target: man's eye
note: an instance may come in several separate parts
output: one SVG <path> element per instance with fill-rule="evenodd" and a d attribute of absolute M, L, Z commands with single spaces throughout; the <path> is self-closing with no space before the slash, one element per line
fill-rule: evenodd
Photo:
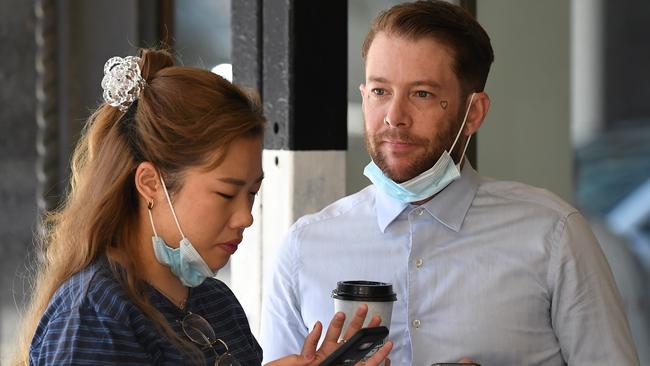
<path fill-rule="evenodd" d="M 428 97 L 432 95 L 430 92 L 424 91 L 416 91 L 415 93 L 417 97 L 424 98 Z"/>
<path fill-rule="evenodd" d="M 385 95 L 386 92 L 385 89 L 377 88 L 375 88 L 371 90 L 373 94 L 378 95 L 376 96 L 381 96 Z"/>

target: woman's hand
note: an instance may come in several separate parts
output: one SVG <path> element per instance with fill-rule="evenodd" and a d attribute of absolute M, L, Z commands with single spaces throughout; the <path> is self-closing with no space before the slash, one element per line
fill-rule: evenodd
<path fill-rule="evenodd" d="M 343 326 L 345 319 L 345 314 L 341 312 L 337 312 L 334 316 L 328 328 L 321 347 L 317 349 L 318 342 L 320 339 L 322 331 L 322 324 L 318 321 L 306 338 L 300 355 L 291 355 L 267 364 L 266 366 L 307 366 L 318 365 L 337 348 L 342 345 L 337 342 L 343 330 Z M 349 339 L 361 328 L 366 317 L 368 309 L 366 304 L 359 305 L 359 307 L 344 334 L 343 339 Z M 392 342 L 388 341 L 374 354 L 362 364 L 366 366 L 374 366 L 379 365 L 382 361 L 386 361 L 386 365 L 390 365 L 390 361 L 386 358 L 392 347 Z M 374 327 L 379 325 L 381 321 L 380 316 L 374 316 L 369 323 L 367 327 Z M 362 365 L 361 362 L 356 365 Z"/>

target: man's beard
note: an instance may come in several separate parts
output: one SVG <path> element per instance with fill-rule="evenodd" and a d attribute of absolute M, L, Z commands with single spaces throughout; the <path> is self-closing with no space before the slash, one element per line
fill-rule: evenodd
<path fill-rule="evenodd" d="M 366 148 L 372 159 L 385 175 L 395 182 L 400 183 L 410 180 L 434 166 L 444 151 L 450 149 L 458 132 L 459 124 L 462 122 L 456 118 L 457 123 L 449 123 L 450 121 L 441 121 L 446 128 L 440 131 L 430 138 L 415 137 L 400 129 L 388 129 L 372 136 L 365 135 Z M 381 142 L 386 140 L 403 142 L 425 147 L 425 152 L 414 156 L 407 166 L 403 167 L 400 171 L 389 166 L 387 158 L 384 153 L 380 151 L 379 146 Z M 465 139 L 460 138 L 455 147 L 456 152 Z M 460 113 L 456 112 L 457 118 Z"/>

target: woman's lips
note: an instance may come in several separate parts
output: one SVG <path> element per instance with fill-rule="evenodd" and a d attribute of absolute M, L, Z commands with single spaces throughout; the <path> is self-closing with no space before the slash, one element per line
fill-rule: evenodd
<path fill-rule="evenodd" d="M 241 243 L 241 239 L 237 240 L 235 240 L 223 243 L 218 244 L 218 246 L 231 255 L 235 253 L 237 249 L 239 244 Z"/>

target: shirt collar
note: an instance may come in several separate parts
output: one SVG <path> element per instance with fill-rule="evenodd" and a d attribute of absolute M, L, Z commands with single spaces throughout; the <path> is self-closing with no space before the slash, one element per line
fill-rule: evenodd
<path fill-rule="evenodd" d="M 380 190 L 375 188 L 376 195 L 375 206 L 379 228 L 383 234 L 387 226 L 394 221 L 405 208 L 410 205 L 395 199 L 389 196 Z"/>
<path fill-rule="evenodd" d="M 452 183 L 421 206 L 432 216 L 441 223 L 454 231 L 458 232 L 460 229 L 478 188 L 480 178 L 478 174 L 466 159 L 461 172 L 460 178 Z M 376 212 L 379 229 L 384 233 L 386 229 L 410 204 L 401 202 L 389 196 L 375 188 L 376 194 Z"/>

